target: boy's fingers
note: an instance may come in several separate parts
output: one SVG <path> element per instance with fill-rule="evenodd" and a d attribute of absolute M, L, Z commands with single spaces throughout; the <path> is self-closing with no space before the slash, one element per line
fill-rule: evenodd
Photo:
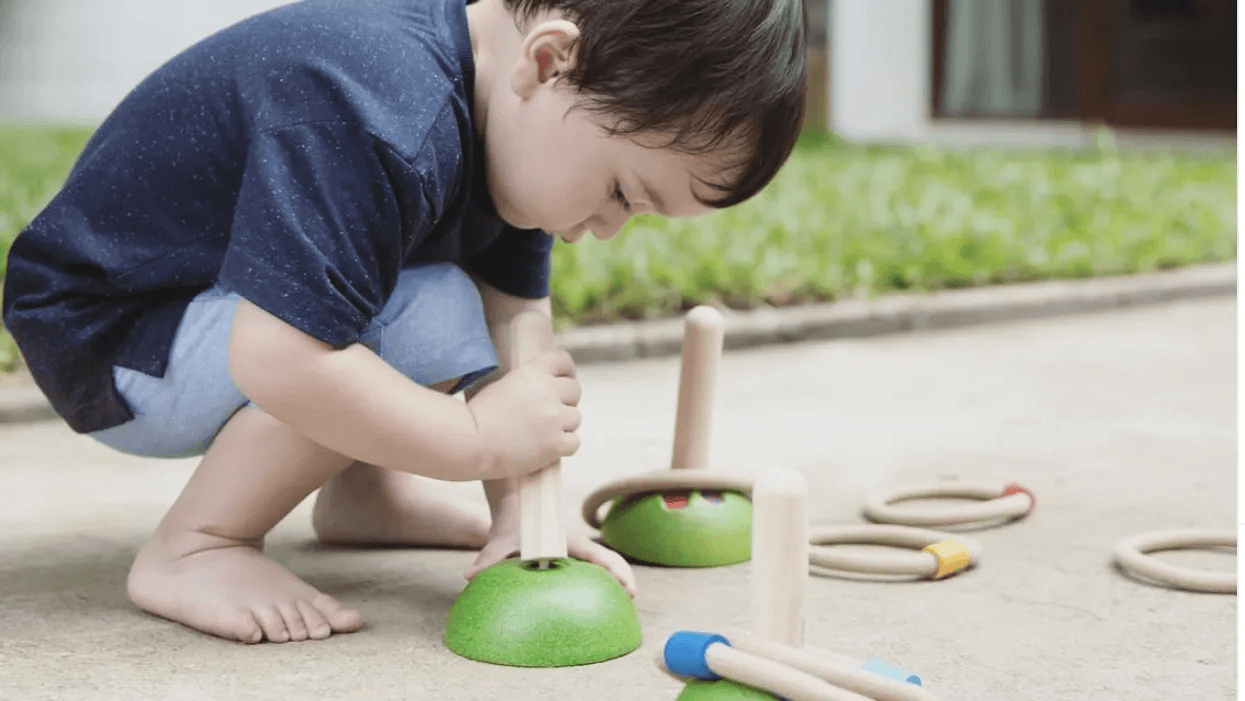
<path fill-rule="evenodd" d="M 509 544 L 497 541 L 492 541 L 483 548 L 473 563 L 464 573 L 464 577 L 469 580 L 486 568 L 503 560 L 515 551 Z"/>
<path fill-rule="evenodd" d="M 633 599 L 636 594 L 636 581 L 631 567 L 621 555 L 588 539 L 582 538 L 568 539 L 568 552 L 574 557 L 600 565 L 612 574 L 620 583 Z"/>
<path fill-rule="evenodd" d="M 562 349 L 552 349 L 541 356 L 542 367 L 554 376 L 574 378 L 576 375 L 576 367 L 573 359 L 569 352 Z"/>
<path fill-rule="evenodd" d="M 576 407 L 582 398 L 582 386 L 575 378 L 560 377 L 555 379 L 557 393 L 560 400 L 565 404 Z"/>
<path fill-rule="evenodd" d="M 488 556 L 479 558 L 465 571 L 464 576 L 467 580 L 471 580 L 482 571 L 488 567 L 504 559 L 493 554 Z"/>
<path fill-rule="evenodd" d="M 582 415 L 580 411 L 573 407 L 563 407 L 562 422 L 562 427 L 564 431 L 571 432 L 575 432 L 580 428 L 582 420 Z"/>
<path fill-rule="evenodd" d="M 564 432 L 562 441 L 559 447 L 559 452 L 563 458 L 572 456 L 577 452 L 581 445 L 581 441 L 577 434 L 573 432 Z"/>

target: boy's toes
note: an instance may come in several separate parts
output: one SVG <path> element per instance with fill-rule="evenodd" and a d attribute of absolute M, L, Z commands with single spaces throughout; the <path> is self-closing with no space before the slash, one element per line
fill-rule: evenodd
<path fill-rule="evenodd" d="M 256 608 L 253 613 L 264 633 L 264 637 L 270 642 L 281 643 L 289 641 L 289 633 L 286 627 L 285 622 L 275 606 L 269 605 Z"/>
<path fill-rule="evenodd" d="M 295 642 L 300 642 L 309 639 L 308 630 L 301 612 L 294 602 L 282 602 L 277 608 L 284 622 L 289 635 L 289 640 Z"/>
<path fill-rule="evenodd" d="M 236 619 L 226 626 L 227 632 L 224 637 L 234 637 L 244 643 L 255 644 L 262 642 L 265 635 L 264 631 L 257 622 L 255 617 L 250 611 L 241 611 L 236 615 Z"/>
<path fill-rule="evenodd" d="M 332 633 L 332 628 L 322 613 L 315 607 L 306 601 L 298 600 L 296 604 L 305 624 L 309 638 L 315 640 L 327 639 Z"/>
<path fill-rule="evenodd" d="M 362 619 L 359 613 L 351 609 L 347 609 L 333 598 L 325 594 L 320 594 L 311 601 L 313 606 L 321 612 L 335 633 L 346 633 L 358 631 L 362 626 Z"/>

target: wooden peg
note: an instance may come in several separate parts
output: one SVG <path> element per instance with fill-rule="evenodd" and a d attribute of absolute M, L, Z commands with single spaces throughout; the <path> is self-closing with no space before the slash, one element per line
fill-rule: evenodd
<path fill-rule="evenodd" d="M 722 314 L 713 307 L 703 305 L 692 308 L 685 319 L 679 392 L 677 402 L 672 469 L 707 468 L 712 412 L 718 365 L 722 353 L 724 337 L 724 326 Z"/>
<path fill-rule="evenodd" d="M 760 638 L 791 646 L 802 647 L 804 643 L 805 604 L 809 564 L 808 487 L 803 475 L 795 469 L 778 467 L 765 470 L 755 481 L 752 492 L 753 507 L 751 573 L 753 584 L 754 634 Z"/>
<path fill-rule="evenodd" d="M 547 568 L 550 560 L 567 557 L 567 541 L 562 494 L 561 464 L 559 460 L 536 472 L 520 477 L 519 482 L 520 516 L 520 557 L 522 561 L 537 561 L 541 569 Z M 517 315 L 511 322 L 510 365 L 511 370 L 554 347 L 554 337 L 551 319 L 540 312 L 526 311 Z"/>

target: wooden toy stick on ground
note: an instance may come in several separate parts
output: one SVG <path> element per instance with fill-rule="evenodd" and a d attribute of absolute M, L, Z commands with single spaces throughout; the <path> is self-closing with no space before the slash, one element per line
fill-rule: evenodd
<path fill-rule="evenodd" d="M 700 468 L 708 467 L 712 412 L 717 373 L 724 340 L 723 318 L 720 312 L 710 306 L 698 306 L 686 315 L 672 462 L 671 469 Z"/>
<path fill-rule="evenodd" d="M 567 539 L 562 494 L 561 464 L 559 460 L 540 470 L 520 478 L 520 559 L 526 562 L 537 561 L 541 569 L 546 568 L 550 560 L 567 557 Z M 512 341 L 510 347 L 513 369 L 555 346 L 551 319 L 538 312 L 522 312 L 512 321 Z"/>
<path fill-rule="evenodd" d="M 752 538 L 753 633 L 724 635 L 680 630 L 671 636 L 657 662 L 658 667 L 678 679 L 715 682 L 723 681 L 750 686 L 789 701 L 936 701 L 936 697 L 921 688 L 917 676 L 876 659 L 863 664 L 842 656 L 805 648 L 805 600 L 809 577 L 809 542 L 808 485 L 802 474 L 794 469 L 770 468 L 755 480 L 752 492 L 754 511 Z M 704 686 L 688 686 L 687 699 L 730 698 L 730 686 L 711 697 Z"/>
<path fill-rule="evenodd" d="M 794 469 L 770 468 L 759 476 L 753 485 L 752 577 L 753 587 L 754 634 L 763 639 L 798 647 L 804 644 L 805 599 L 809 574 L 809 546 L 808 487 L 803 475 Z"/>
<path fill-rule="evenodd" d="M 847 656 L 806 647 L 799 648 L 765 640 L 754 635 L 740 634 L 730 636 L 731 646 L 738 651 L 773 661 L 813 676 L 843 689 L 876 701 L 938 701 L 937 697 L 918 685 L 881 675 L 861 671 L 861 663 Z"/>

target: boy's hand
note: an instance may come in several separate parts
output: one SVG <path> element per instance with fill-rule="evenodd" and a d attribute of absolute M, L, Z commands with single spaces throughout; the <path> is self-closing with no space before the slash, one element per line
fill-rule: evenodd
<path fill-rule="evenodd" d="M 567 541 L 568 553 L 570 557 L 602 566 L 620 582 L 631 598 L 635 598 L 637 591 L 635 576 L 630 566 L 620 554 L 584 537 L 569 537 Z M 490 540 L 464 575 L 469 580 L 475 577 L 479 572 L 496 563 L 519 554 L 519 538 L 518 531 L 511 533 L 490 535 Z"/>
<path fill-rule="evenodd" d="M 574 433 L 580 426 L 581 416 L 577 407 L 583 390 L 575 376 L 575 367 L 571 354 L 559 348 L 540 354 L 515 368 L 468 400 L 468 407 L 475 419 L 485 452 L 481 479 L 490 480 L 519 477 L 544 468 L 558 460 L 574 454 L 580 448 L 580 438 Z"/>

